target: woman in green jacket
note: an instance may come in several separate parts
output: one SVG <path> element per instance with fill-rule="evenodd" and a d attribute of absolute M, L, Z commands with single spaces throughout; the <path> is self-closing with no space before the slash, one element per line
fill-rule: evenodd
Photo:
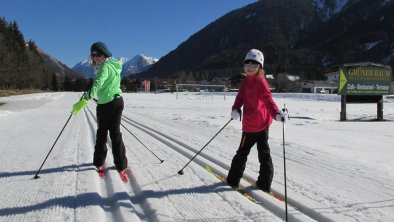
<path fill-rule="evenodd" d="M 128 181 L 124 171 L 127 166 L 127 159 L 125 153 L 125 148 L 120 130 L 121 117 L 124 106 L 124 102 L 122 96 L 122 92 L 120 88 L 122 65 L 118 62 L 110 59 L 112 54 L 104 43 L 100 42 L 95 42 L 91 47 L 91 58 L 96 69 L 96 77 L 91 88 L 87 92 L 82 100 L 75 104 L 74 104 L 72 112 L 74 115 L 86 105 L 90 99 L 94 98 L 97 99 L 97 105 L 96 112 L 98 128 L 96 138 L 96 142 L 94 154 L 93 163 L 97 168 L 99 172 L 103 173 L 105 166 L 105 161 L 107 153 L 107 148 L 106 144 L 108 131 L 109 131 L 112 144 L 112 150 L 115 166 L 122 178 L 122 179 Z"/>

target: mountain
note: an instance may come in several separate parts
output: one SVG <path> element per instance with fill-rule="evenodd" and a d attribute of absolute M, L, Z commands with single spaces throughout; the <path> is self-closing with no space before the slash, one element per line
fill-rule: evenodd
<path fill-rule="evenodd" d="M 262 0 L 233 11 L 214 21 L 182 43 L 174 50 L 164 56 L 148 70 L 140 74 L 148 79 L 154 77 L 165 78 L 171 77 L 180 79 L 185 76 L 197 80 L 204 78 L 211 78 L 217 75 L 230 76 L 242 72 L 243 59 L 247 51 L 253 47 L 262 50 L 265 56 L 265 62 L 264 67 L 268 73 L 276 74 L 285 71 L 299 75 L 305 79 L 324 79 L 324 73 L 332 70 L 345 63 L 367 61 L 394 65 L 394 48 L 393 39 L 394 35 L 393 0 L 378 0 L 374 1 L 364 0 Z"/>
<path fill-rule="evenodd" d="M 95 76 L 94 69 L 92 65 L 91 65 L 89 60 L 84 60 L 80 62 L 73 67 L 72 70 L 82 75 L 87 79 L 94 78 Z"/>
<path fill-rule="evenodd" d="M 153 64 L 158 61 L 158 59 L 151 57 L 146 56 L 142 54 L 140 54 L 130 59 L 124 57 L 120 57 L 115 59 L 123 64 L 122 77 L 125 77 L 134 74 L 139 73 L 148 69 Z M 96 77 L 95 76 L 94 69 L 91 65 L 89 60 L 84 60 L 77 64 L 71 69 L 75 71 L 76 72 L 81 74 L 87 79 Z"/>
<path fill-rule="evenodd" d="M 25 40 L 23 34 L 19 29 L 19 27 L 16 21 L 8 22 L 4 17 L 0 19 L 0 89 L 32 89 L 55 90 L 55 91 L 64 89 L 65 78 L 72 80 L 78 78 L 78 75 L 66 66 L 39 48 L 33 40 Z"/>
<path fill-rule="evenodd" d="M 45 52 L 41 49 L 38 49 L 39 54 L 40 52 L 41 57 L 45 63 L 51 67 L 52 71 L 63 78 L 66 76 L 67 76 L 72 79 L 76 79 L 76 78 L 80 77 L 80 75 L 58 60 Z"/>
<path fill-rule="evenodd" d="M 316 9 L 320 15 L 323 19 L 323 20 L 327 20 L 337 13 L 339 13 L 347 4 L 349 0 L 314 0 Z"/>
<path fill-rule="evenodd" d="M 344 63 L 359 62 L 369 61 L 394 66 L 394 12 L 394 5 L 393 1 L 382 0 L 380 1 L 355 0 L 349 2 L 345 8 L 334 16 L 316 28 L 309 30 L 305 34 L 304 38 L 299 41 L 295 47 L 299 53 L 301 49 L 320 59 L 314 64 L 319 66 L 324 70 L 331 66 L 338 66 Z"/>
<path fill-rule="evenodd" d="M 155 63 L 159 60 L 158 59 L 151 57 L 146 56 L 142 54 L 138 54 L 140 55 L 137 55 L 123 64 L 122 76 L 127 76 L 139 73 L 148 69 Z"/>

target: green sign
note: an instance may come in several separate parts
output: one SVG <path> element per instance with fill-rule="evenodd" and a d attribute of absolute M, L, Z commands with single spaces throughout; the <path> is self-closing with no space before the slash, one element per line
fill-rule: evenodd
<path fill-rule="evenodd" d="M 383 95 L 390 94 L 390 88 L 391 84 L 392 72 L 391 68 L 381 67 L 341 67 L 338 84 L 338 94 L 343 95 Z"/>

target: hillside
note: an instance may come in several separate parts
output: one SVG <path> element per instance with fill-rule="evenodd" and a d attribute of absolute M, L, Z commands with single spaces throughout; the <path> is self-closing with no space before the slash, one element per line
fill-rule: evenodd
<path fill-rule="evenodd" d="M 65 65 L 39 48 L 33 40 L 26 41 L 16 22 L 7 22 L 4 18 L 0 18 L 0 89 L 31 89 L 54 90 L 62 89 L 66 78 L 75 80 L 79 76 Z"/>
<path fill-rule="evenodd" d="M 230 76 L 241 72 L 242 61 L 246 52 L 251 48 L 261 49 L 265 55 L 265 68 L 268 73 L 279 73 L 285 71 L 300 75 L 307 79 L 322 79 L 325 72 L 336 70 L 340 64 L 351 62 L 369 61 L 386 64 L 394 65 L 394 20 L 393 16 L 394 6 L 393 1 L 378 0 L 374 1 L 363 0 L 335 1 L 301 0 L 263 0 L 233 11 L 214 21 L 182 43 L 175 49 L 163 57 L 147 71 L 141 74 L 146 77 L 178 77 L 182 75 L 192 74 L 195 79 L 210 77 L 217 75 Z"/>

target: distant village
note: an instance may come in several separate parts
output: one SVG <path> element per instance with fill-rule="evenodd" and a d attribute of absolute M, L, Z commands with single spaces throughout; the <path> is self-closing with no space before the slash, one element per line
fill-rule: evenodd
<path fill-rule="evenodd" d="M 324 93 L 328 94 L 337 93 L 339 72 L 335 72 L 327 74 L 326 75 L 328 79 L 324 81 L 300 80 L 298 76 L 287 73 L 282 73 L 278 74 L 276 80 L 272 74 L 267 74 L 266 78 L 270 86 L 271 91 L 278 92 L 288 92 L 311 93 Z M 210 81 L 187 81 L 183 84 L 187 85 L 196 86 L 201 85 L 201 87 L 194 87 L 187 90 L 200 90 L 209 89 L 208 85 L 224 85 L 227 91 L 237 91 L 238 87 L 242 80 L 242 76 L 236 76 L 228 78 L 224 77 L 215 77 Z M 175 91 L 176 84 L 179 84 L 176 79 L 156 79 L 157 89 L 160 92 L 171 92 Z M 142 82 L 141 87 L 142 91 L 145 90 L 145 84 L 147 83 Z M 150 91 L 154 91 L 155 89 L 150 88 Z M 150 83 L 152 87 L 155 84 Z M 187 88 L 183 87 L 185 89 Z"/>
<path fill-rule="evenodd" d="M 176 79 L 158 79 L 151 81 L 129 80 L 129 85 L 134 83 L 135 87 L 126 89 L 124 91 L 135 91 L 158 92 L 175 92 L 177 89 L 177 84 L 183 85 L 182 89 L 178 89 L 178 90 L 191 91 L 223 91 L 223 87 L 227 91 L 238 91 L 238 88 L 243 78 L 242 74 L 231 77 L 215 77 L 209 81 L 205 80 L 201 81 L 188 81 L 181 83 Z M 286 92 L 303 93 L 326 94 L 338 94 L 339 69 L 338 71 L 325 74 L 327 80 L 300 80 L 299 76 L 286 73 L 281 73 L 276 76 L 276 78 L 271 74 L 266 74 L 266 78 L 270 86 L 271 92 Z M 390 94 L 394 96 L 394 77 L 392 77 L 391 89 Z M 210 86 L 224 86 L 222 87 L 208 87 Z"/>

